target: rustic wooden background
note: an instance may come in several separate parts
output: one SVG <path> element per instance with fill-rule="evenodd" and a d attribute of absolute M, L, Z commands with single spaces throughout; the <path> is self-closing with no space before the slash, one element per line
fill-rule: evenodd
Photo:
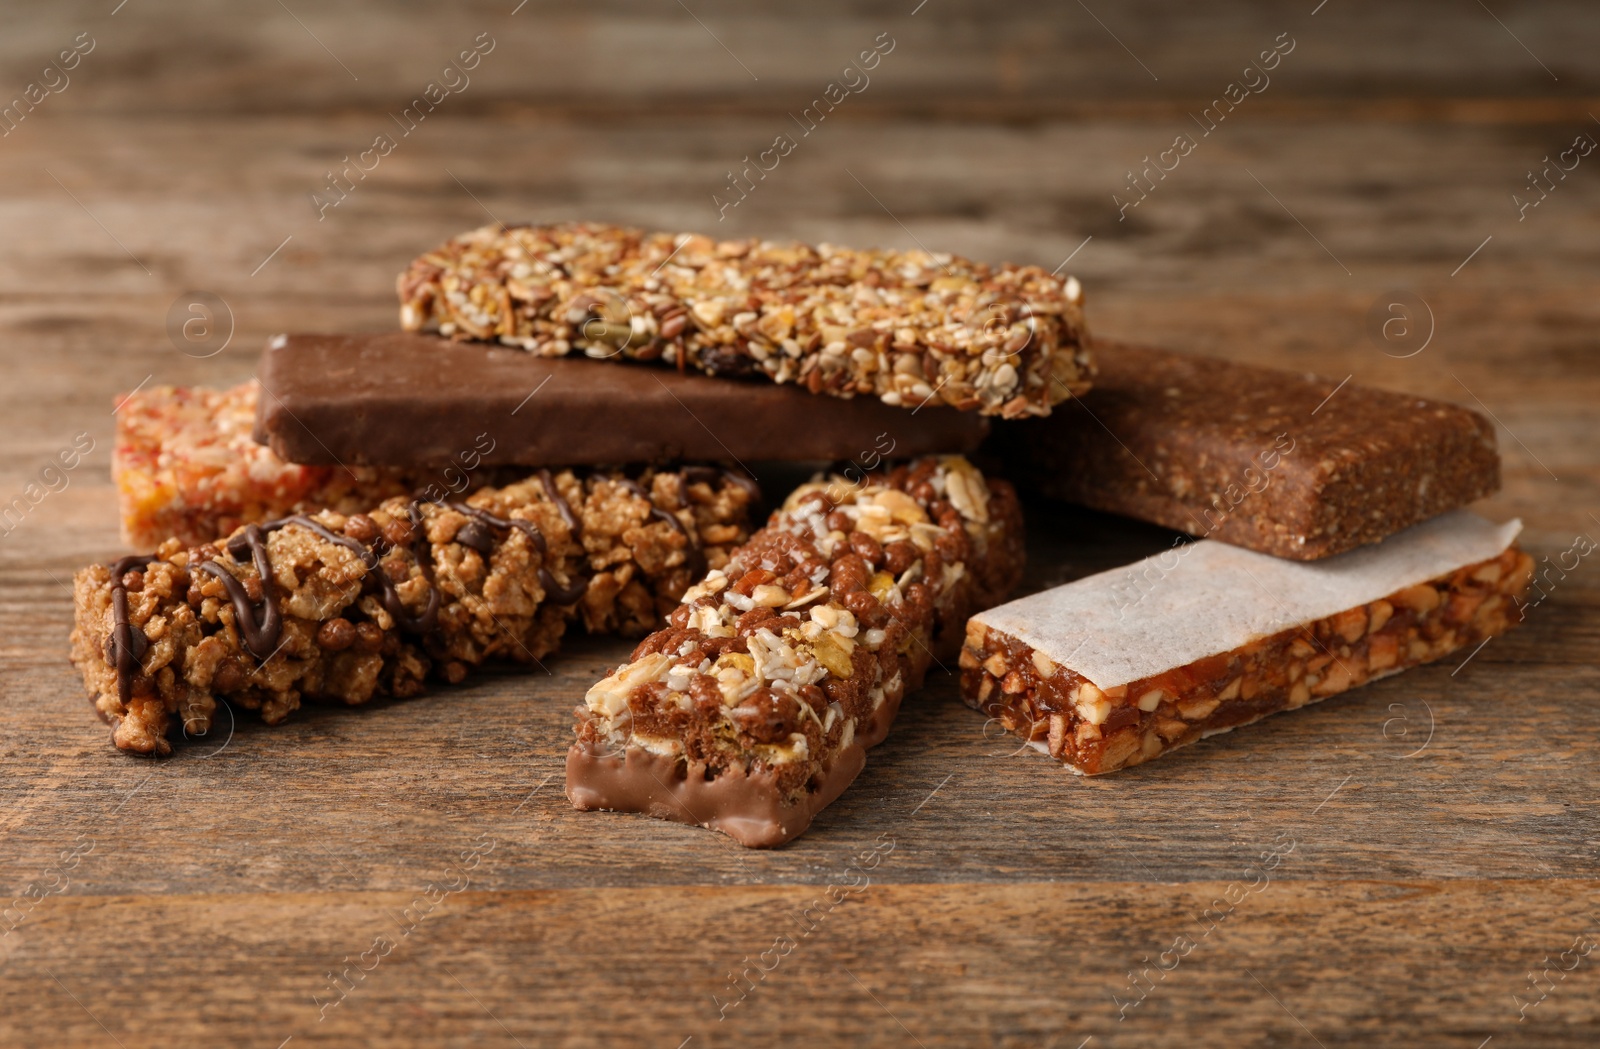
<path fill-rule="evenodd" d="M 275 731 L 248 723 L 157 765 L 114 754 L 65 660 L 73 569 L 118 552 L 108 461 L 114 396 L 143 382 L 235 383 L 271 332 L 392 326 L 392 277 L 415 251 L 485 220 L 594 218 L 664 227 L 942 249 L 1067 267 L 1085 280 L 1096 331 L 1458 400 L 1495 415 L 1507 482 L 1485 513 L 1524 518 L 1531 550 L 1552 559 L 1599 530 L 1600 155 L 1582 159 L 1520 217 L 1512 195 L 1581 133 L 1600 140 L 1595 72 L 1600 12 L 1576 0 L 1425 3 L 901 0 L 785 6 L 722 0 L 420 4 L 100 0 L 9 7 L 0 36 L 0 103 L 19 96 L 75 38 L 94 48 L 0 143 L 0 502 L 10 501 L 80 431 L 96 441 L 88 460 L 0 541 L 0 847 L 0 1043 L 9 1046 L 319 1045 L 912 1046 L 1592 1046 L 1600 1023 L 1599 889 L 1595 796 L 1600 718 L 1600 568 L 1584 559 L 1517 630 L 1464 665 L 1428 667 L 1104 780 L 1083 781 L 993 735 L 937 674 L 848 794 L 790 848 L 748 853 L 717 835 L 635 817 L 574 813 L 560 792 L 571 705 L 627 645 L 581 640 L 534 676 L 498 674 L 424 700 L 354 711 L 309 710 Z M 1159 549 L 1168 536 L 1104 516 L 1031 505 L 1036 585 L 1062 581 Z M 1112 197 L 1142 158 L 1164 149 L 1280 33 L 1296 42 L 1271 77 L 1120 222 Z M 712 198 L 744 156 L 762 149 L 883 33 L 896 44 L 871 77 L 720 222 Z M 319 221 L 311 196 L 485 32 L 495 47 L 452 95 Z M 169 307 L 195 289 L 221 296 L 233 318 L 231 342 L 169 336 Z M 1431 341 L 1374 337 L 1367 317 L 1399 288 L 1425 302 Z M 1198 917 L 1277 847 L 1271 880 L 1202 926 Z"/>

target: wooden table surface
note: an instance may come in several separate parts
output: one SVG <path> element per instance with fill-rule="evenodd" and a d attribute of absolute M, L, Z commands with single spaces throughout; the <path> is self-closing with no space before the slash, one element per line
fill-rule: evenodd
<path fill-rule="evenodd" d="M 1561 150 L 1599 137 L 1595 8 L 1574 2 L 1185 4 L 1139 0 L 994 6 L 971 0 L 853 4 L 490 3 L 390 6 L 94 0 L 9 14 L 0 44 L 0 103 L 40 81 L 53 89 L 0 142 L 0 504 L 12 501 L 81 432 L 94 451 L 0 539 L 0 959 L 0 1044 L 7 1046 L 1005 1046 L 1594 1046 L 1600 1024 L 1600 879 L 1594 786 L 1600 754 L 1600 568 L 1582 559 L 1515 630 L 1465 663 L 1425 667 L 1107 778 L 1085 781 L 997 736 L 936 673 L 851 790 L 790 847 L 752 853 L 715 834 L 627 815 L 575 813 L 560 789 L 574 701 L 629 649 L 621 640 L 577 639 L 541 673 L 498 672 L 412 702 L 304 711 L 276 730 L 249 722 L 156 764 L 114 753 L 66 661 L 72 571 L 120 552 L 107 468 L 116 395 L 148 381 L 224 385 L 248 378 L 265 337 L 280 330 L 362 330 L 394 325 L 393 277 L 415 252 L 492 219 L 611 219 L 656 227 L 937 249 L 1069 268 L 1085 281 L 1094 331 L 1460 401 L 1496 418 L 1506 485 L 1482 512 L 1523 518 L 1529 549 L 1553 561 L 1600 529 L 1599 157 Z M 1034 587 L 1120 564 L 1167 544 L 1163 531 L 1043 503 L 1029 506 Z M 889 52 L 829 118 L 802 136 L 796 116 L 875 41 Z M 184 339 L 168 320 L 199 289 L 227 303 L 232 340 Z M 409 135 L 394 120 L 474 42 L 490 51 Z M 797 147 L 719 220 L 727 173 L 783 133 Z M 1209 134 L 1197 117 L 1273 43 L 1290 50 Z M 1129 174 L 1182 133 L 1196 145 L 1119 220 Z M 396 146 L 336 198 L 327 176 L 384 132 Z M 1432 339 L 1380 330 L 1401 290 Z M 43 72 L 75 40 L 82 50 L 70 71 Z"/>

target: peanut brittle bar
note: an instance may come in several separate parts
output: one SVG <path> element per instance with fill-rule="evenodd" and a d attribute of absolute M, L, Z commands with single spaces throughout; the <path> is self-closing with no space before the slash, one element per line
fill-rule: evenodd
<path fill-rule="evenodd" d="M 72 657 L 99 714 L 114 724 L 113 743 L 122 750 L 149 755 L 168 755 L 170 734 L 204 735 L 221 701 L 258 712 L 267 724 L 281 723 L 305 698 L 355 705 L 379 696 L 418 695 L 430 675 L 454 683 L 487 659 L 533 662 L 554 649 L 569 620 L 580 619 L 591 629 L 641 630 L 655 625 L 693 580 L 727 561 L 728 551 L 746 538 L 752 487 L 718 469 L 694 466 L 678 472 L 537 473 L 509 486 L 482 489 L 460 502 L 391 498 L 359 514 L 329 510 L 245 525 L 224 541 L 194 545 L 170 538 L 154 552 L 80 570 L 76 577 Z"/>
<path fill-rule="evenodd" d="M 1378 544 L 1314 563 L 1286 561 L 1210 541 L 1197 542 L 1134 565 L 1077 581 L 987 611 L 970 620 L 960 661 L 964 700 L 1079 774 L 1099 774 L 1142 763 L 1184 745 L 1284 710 L 1290 710 L 1475 645 L 1507 629 L 1532 575 L 1533 561 L 1513 543 L 1521 522 L 1497 526 L 1464 510 L 1410 528 Z M 1118 592 L 1130 575 L 1149 585 L 1135 606 L 1118 605 Z"/>
<path fill-rule="evenodd" d="M 961 457 L 920 459 L 853 484 L 839 477 L 801 486 L 758 534 L 687 592 L 666 627 L 643 640 L 629 661 L 589 690 L 577 713 L 577 736 L 567 762 L 567 793 L 576 808 L 634 811 L 720 830 L 748 847 L 779 845 L 803 832 L 818 811 L 838 797 L 864 767 L 865 750 L 884 739 L 906 691 L 919 687 L 930 660 L 959 644 L 966 615 L 1001 599 L 1020 579 L 1023 561 L 1020 507 L 1008 482 L 986 479 Z"/>
<path fill-rule="evenodd" d="M 409 331 L 435 330 L 454 339 L 494 340 L 547 357 L 574 353 L 663 363 L 718 376 L 756 376 L 839 397 L 866 395 L 912 409 L 931 402 L 1008 418 L 1049 414 L 1051 406 L 1088 388 L 1092 372 L 1082 313 L 1080 283 L 1031 266 L 991 266 L 950 255 L 847 248 L 653 233 L 605 224 L 578 223 L 546 226 L 487 226 L 461 235 L 416 259 L 398 279 L 402 326 Z"/>
<path fill-rule="evenodd" d="M 187 544 L 205 543 L 232 532 L 242 524 L 313 508 L 331 508 L 350 514 L 394 496 L 408 494 L 426 479 L 416 472 L 368 466 L 307 466 L 285 462 L 252 438 L 260 387 L 253 381 L 223 390 L 170 386 L 152 386 L 119 399 L 111 473 L 118 495 L 123 541 L 136 548 L 150 549 L 172 536 Z"/>
<path fill-rule="evenodd" d="M 1381 540 L 1419 522 L 1490 495 L 1500 487 L 1500 464 L 1493 425 L 1485 416 L 1461 406 L 1300 373 L 1097 340 L 1095 387 L 1077 403 L 1062 406 L 1050 418 L 996 426 L 992 450 L 1038 493 L 1283 557 L 1311 561 Z"/>

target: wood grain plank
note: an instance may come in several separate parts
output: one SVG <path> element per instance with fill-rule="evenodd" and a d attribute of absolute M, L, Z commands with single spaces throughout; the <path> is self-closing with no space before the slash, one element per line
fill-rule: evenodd
<path fill-rule="evenodd" d="M 487 34 L 495 49 L 443 84 L 461 89 L 441 104 L 465 112 L 563 111 L 573 115 L 798 112 L 882 33 L 896 45 L 852 95 L 840 113 L 909 116 L 949 113 L 1025 119 L 1041 113 L 1171 105 L 1172 98 L 1209 102 L 1282 33 L 1297 47 L 1271 75 L 1266 97 L 1474 99 L 1566 99 L 1580 108 L 1598 24 L 1592 6 L 1571 0 L 1506 3 L 1490 10 L 1439 0 L 1397 5 L 1368 0 L 1288 7 L 1231 0 L 1199 6 L 1149 0 L 1100 5 L 1012 3 L 1000 10 L 976 0 L 822 3 L 797 10 L 778 3 L 702 0 L 686 6 L 630 3 L 585 4 L 580 11 L 552 0 L 392 6 L 370 0 L 327 7 L 306 4 L 144 3 L 113 14 L 105 3 L 76 0 L 25 20 L 0 43 L 0 57 L 15 95 L 82 32 L 95 42 L 59 94 L 50 94 L 38 111 L 125 113 L 397 111 L 420 94 L 459 53 Z"/>
<path fill-rule="evenodd" d="M 541 860 L 489 835 L 475 870 L 419 875 L 407 891 L 164 898 L 56 896 L 37 906 L 0 974 L 0 995 L 14 1005 L 0 1016 L 0 1039 L 17 1046 L 278 1045 L 553 1045 L 821 1045 L 1008 1047 L 1153 1044 L 1180 1030 L 1193 1046 L 1475 1046 L 1589 1046 L 1600 1011 L 1594 955 L 1559 955 L 1585 934 L 1596 937 L 1598 881 L 1372 881 L 1314 884 L 1281 879 L 1317 841 L 1309 835 L 1280 839 L 1277 870 L 1179 886 L 1122 883 L 902 886 L 883 883 L 916 845 L 886 831 L 876 852 L 842 854 L 795 887 L 480 891 L 507 868 Z M 159 979 L 132 967 L 131 949 L 161 958 Z M 1251 858 L 1271 845 L 1271 834 L 1241 844 Z M 1149 968 L 1142 997 L 1127 974 Z M 1528 982 L 1549 964 L 1543 997 Z M 328 979 L 349 967 L 347 985 Z"/>

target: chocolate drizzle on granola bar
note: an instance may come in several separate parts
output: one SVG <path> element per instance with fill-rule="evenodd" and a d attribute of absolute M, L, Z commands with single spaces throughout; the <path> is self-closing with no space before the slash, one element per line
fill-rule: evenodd
<path fill-rule="evenodd" d="M 494 540 L 488 529 L 508 530 L 514 528 L 521 531 L 539 551 L 542 560 L 548 560 L 548 546 L 545 536 L 535 523 L 526 520 L 501 518 L 485 510 L 462 503 L 445 503 L 447 507 L 468 517 L 470 522 L 457 533 L 455 541 L 487 555 L 493 551 Z M 570 604 L 579 600 L 587 591 L 589 580 L 579 577 L 564 587 L 542 563 L 536 573 L 549 598 L 559 604 Z"/>
<path fill-rule="evenodd" d="M 424 530 L 418 501 L 414 500 L 409 508 L 412 533 L 411 551 L 430 590 L 427 605 L 420 615 L 412 616 L 405 607 L 392 580 L 383 572 L 378 570 L 379 553 L 351 537 L 335 533 L 306 515 L 294 515 L 261 525 L 263 532 L 270 532 L 292 524 L 308 529 L 328 541 L 352 551 L 360 557 L 380 587 L 381 601 L 399 628 L 413 634 L 427 634 L 437 626 L 440 596 L 433 577 L 431 551 Z"/>
<path fill-rule="evenodd" d="M 418 503 L 414 501 L 410 508 L 413 536 L 411 547 L 419 567 L 430 588 L 427 606 L 421 615 L 414 617 L 405 609 L 394 584 L 385 573 L 378 571 L 379 554 L 352 537 L 336 533 L 306 515 L 294 515 L 267 523 L 261 527 L 268 532 L 293 524 L 308 529 L 327 541 L 352 551 L 361 559 L 379 585 L 382 604 L 400 628 L 414 634 L 424 634 L 433 630 L 437 623 L 440 598 L 433 579 L 431 560 L 422 527 Z"/>
<path fill-rule="evenodd" d="M 692 576 L 697 578 L 705 573 L 707 565 L 703 551 L 681 520 L 676 515 L 657 506 L 649 494 L 634 479 L 622 478 L 617 481 L 623 488 L 646 502 L 649 507 L 649 517 L 662 521 L 670 525 L 685 539 L 687 547 L 687 562 Z M 689 482 L 686 470 L 680 476 L 680 482 L 685 488 Z"/>
<path fill-rule="evenodd" d="M 720 479 L 743 489 L 749 497 L 752 504 L 758 503 L 761 496 L 760 488 L 755 480 L 746 474 L 728 468 L 702 465 L 690 465 L 682 468 L 680 475 L 685 485 L 700 482 L 711 484 Z"/>
<path fill-rule="evenodd" d="M 276 651 L 281 634 L 282 622 L 267 554 L 262 526 L 253 524 L 227 542 L 226 550 L 234 561 L 243 561 L 247 553 L 251 557 L 257 572 L 261 595 L 259 609 L 239 579 L 216 561 L 203 561 L 198 568 L 222 581 L 234 608 L 237 628 L 247 651 L 259 660 L 265 661 Z"/>
<path fill-rule="evenodd" d="M 157 559 L 154 555 L 137 555 L 124 557 L 109 565 L 113 614 L 113 631 L 107 640 L 104 652 L 107 663 L 116 668 L 119 699 L 125 708 L 131 699 L 131 677 L 134 668 L 148 646 L 148 641 L 142 630 L 134 630 L 129 619 L 125 576 L 129 571 L 143 568 Z"/>
<path fill-rule="evenodd" d="M 349 536 L 339 535 L 306 515 L 293 515 L 249 527 L 228 541 L 227 552 L 235 561 L 243 561 L 247 555 L 253 560 L 263 593 L 258 607 L 239 579 L 216 561 L 203 561 L 198 568 L 223 582 L 235 610 L 236 622 L 247 652 L 264 662 L 278 649 L 282 628 L 282 619 L 266 550 L 265 536 L 291 524 L 306 528 L 326 540 L 357 554 L 380 589 L 381 601 L 399 629 L 417 635 L 429 633 L 437 626 L 440 596 L 433 578 L 431 560 L 418 506 L 414 501 L 409 508 L 412 532 L 411 550 L 430 591 L 424 612 L 414 617 L 406 608 L 393 581 L 379 569 L 379 553 Z"/>
<path fill-rule="evenodd" d="M 563 520 L 568 527 L 574 542 L 582 544 L 582 525 L 581 520 L 570 504 L 561 493 L 548 469 L 540 469 L 537 474 L 546 493 L 555 505 Z"/>

